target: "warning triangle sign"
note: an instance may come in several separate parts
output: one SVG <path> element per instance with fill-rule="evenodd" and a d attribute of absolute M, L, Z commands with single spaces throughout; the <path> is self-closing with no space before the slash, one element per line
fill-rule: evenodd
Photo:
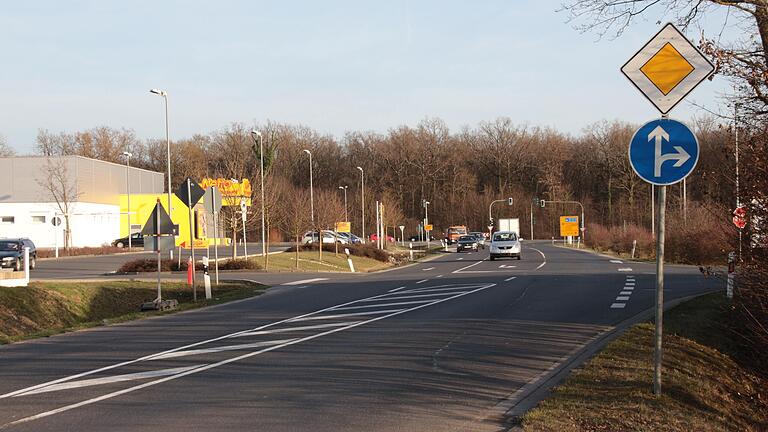
<path fill-rule="evenodd" d="M 157 235 L 174 235 L 174 225 L 168 214 L 158 201 L 147 221 L 142 229 L 141 234 L 146 236 Z"/>

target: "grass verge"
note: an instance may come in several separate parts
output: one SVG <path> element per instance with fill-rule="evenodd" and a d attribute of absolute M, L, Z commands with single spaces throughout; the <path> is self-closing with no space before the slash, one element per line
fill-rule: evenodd
<path fill-rule="evenodd" d="M 764 431 L 768 429 L 768 380 L 736 361 L 738 349 L 727 326 L 726 311 L 727 303 L 720 292 L 695 299 L 673 309 L 665 315 L 664 355 L 661 398 L 652 394 L 654 324 L 650 323 L 636 325 L 606 347 L 602 352 L 576 371 L 561 385 L 553 389 L 551 396 L 521 418 L 523 430 L 530 431 Z"/>
<path fill-rule="evenodd" d="M 213 299 L 208 301 L 199 299 L 204 296 L 202 288 L 198 290 L 198 302 L 193 304 L 191 290 L 185 283 L 163 282 L 163 298 L 179 300 L 179 309 L 167 312 L 138 312 L 142 302 L 154 299 L 156 294 L 156 282 L 113 281 L 115 282 L 31 282 L 27 288 L 10 288 L 0 287 L 0 344 L 31 338 L 41 337 L 78 329 L 126 321 L 144 317 L 187 310 L 259 295 L 267 288 L 263 285 L 242 281 L 223 282 L 217 287 L 213 287 Z"/>
<path fill-rule="evenodd" d="M 286 252 L 269 256 L 268 271 L 291 271 L 308 272 L 325 271 L 348 272 L 349 268 L 346 255 L 341 247 L 338 256 L 333 252 L 323 250 L 322 261 L 319 260 L 319 251 L 302 251 L 298 253 L 298 269 L 296 265 L 297 261 L 296 252 Z M 371 258 L 355 256 L 351 256 L 356 272 L 370 272 L 392 267 L 392 263 L 379 261 Z M 263 266 L 263 257 L 257 257 L 256 260 Z"/>

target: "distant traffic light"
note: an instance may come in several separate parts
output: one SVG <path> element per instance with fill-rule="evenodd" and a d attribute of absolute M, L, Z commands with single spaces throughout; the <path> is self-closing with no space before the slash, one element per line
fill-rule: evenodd
<path fill-rule="evenodd" d="M 508 205 L 511 206 L 513 205 L 513 198 L 509 197 L 507 201 L 508 201 Z"/>

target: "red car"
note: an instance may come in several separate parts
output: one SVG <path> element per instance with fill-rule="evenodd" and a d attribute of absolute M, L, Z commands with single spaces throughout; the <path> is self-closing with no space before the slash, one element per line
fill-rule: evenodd
<path fill-rule="evenodd" d="M 375 242 L 378 240 L 378 237 L 376 233 L 374 233 L 369 236 L 370 240 L 370 241 Z M 395 241 L 394 237 L 390 236 L 391 235 L 386 235 L 386 241 L 390 242 L 394 242 Z"/>

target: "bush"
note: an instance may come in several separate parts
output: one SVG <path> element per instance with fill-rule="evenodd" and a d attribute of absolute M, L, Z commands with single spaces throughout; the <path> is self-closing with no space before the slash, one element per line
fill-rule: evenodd
<path fill-rule="evenodd" d="M 119 248 L 112 246 L 103 246 L 99 247 L 81 247 L 65 249 L 61 247 L 59 249 L 59 256 L 72 256 L 95 255 L 106 255 L 118 253 L 124 253 L 135 249 Z M 47 248 L 41 248 L 37 249 L 37 258 L 48 258 L 55 257 L 55 249 Z"/>
<path fill-rule="evenodd" d="M 132 273 L 153 272 L 157 271 L 157 259 L 138 259 L 125 262 L 117 271 L 120 273 Z M 246 260 L 242 258 L 236 259 L 227 259 L 219 262 L 219 270 L 241 270 L 245 269 L 252 270 L 258 270 L 262 267 L 253 259 Z M 186 260 L 182 260 L 180 267 L 177 260 L 163 259 L 161 262 L 161 271 L 167 272 L 172 271 L 187 271 L 188 265 Z M 201 262 L 197 262 L 195 267 L 196 271 L 203 271 L 204 268 Z M 213 270 L 214 264 L 211 260 L 209 267 L 209 271 Z"/>
<path fill-rule="evenodd" d="M 339 245 L 339 251 L 343 252 L 344 248 L 349 249 L 351 255 L 354 256 L 368 258 L 383 262 L 390 262 L 390 254 L 384 250 L 377 249 L 374 244 L 356 244 L 348 245 Z M 319 247 L 317 243 L 313 243 L 299 246 L 299 251 L 319 251 Z M 323 251 L 335 252 L 336 248 L 335 244 L 323 244 Z M 296 253 L 296 246 L 294 245 L 287 251 Z"/>

